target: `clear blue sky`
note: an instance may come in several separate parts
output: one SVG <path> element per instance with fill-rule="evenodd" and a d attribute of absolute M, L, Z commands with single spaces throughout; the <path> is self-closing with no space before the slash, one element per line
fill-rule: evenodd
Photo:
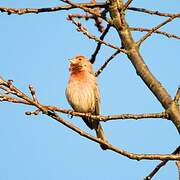
<path fill-rule="evenodd" d="M 114 179 L 140 180 L 149 173 L 158 161 L 149 161 L 143 160 L 138 162 L 119 155 L 110 151 L 102 151 L 98 145 L 76 134 L 62 125 L 44 115 L 34 116 L 27 116 L 23 113 L 34 109 L 31 107 L 5 103 L 1 103 L 0 106 L 0 140 L 1 144 L 0 151 L 0 180 L 48 180 L 67 179 L 88 180 L 92 179 L 107 180 Z M 21 15 L 8 15 L 4 13 L 0 13 L 0 25 L 1 29 L 0 38 L 1 43 L 0 47 L 1 59 L 0 74 L 6 79 L 13 79 L 16 86 L 26 93 L 28 93 L 28 85 L 32 84 L 36 89 L 39 101 L 44 104 L 57 106 L 69 109 L 70 107 L 67 102 L 64 93 L 68 77 L 68 59 L 77 54 L 83 54 L 89 58 L 97 45 L 91 40 L 89 40 L 75 29 L 74 25 L 66 20 L 67 14 L 72 12 L 64 12 Z M 123 55 L 118 55 L 110 64 L 98 78 L 101 94 L 101 113 L 105 115 L 111 114 L 160 112 L 163 110 L 160 104 L 139 78 L 127 57 Z M 170 121 L 159 119 L 147 119 L 136 121 L 131 120 L 123 121 L 110 121 L 102 124 L 110 143 L 131 152 L 138 153 L 171 153 L 179 144 L 179 135 L 174 126 Z M 154 35 L 141 46 L 141 52 L 146 62 L 151 70 L 167 89 L 171 96 L 174 96 L 180 81 L 180 73 L 179 69 L 180 65 L 179 56 L 179 41 L 158 35 Z M 180 11 L 179 0 L 164 1 L 138 0 L 134 0 L 133 6 L 173 13 Z M 126 14 L 130 25 L 150 27 L 159 23 L 166 18 L 146 15 L 130 12 Z M 0 0 L 0 6 L 17 7 L 46 7 L 59 5 L 59 1 L 50 2 L 46 0 L 36 2 L 32 0 L 27 1 L 19 0 L 13 1 L 11 0 L 5 1 Z M 174 162 L 169 162 L 166 166 L 161 169 L 154 179 L 157 180 L 176 180 L 178 176 L 176 167 Z M 95 70 L 112 54 L 113 50 L 103 47 L 94 66 Z M 180 22 L 178 18 L 161 29 L 179 35 Z M 93 134 L 79 118 L 68 119 L 67 115 L 59 114 L 65 119 L 71 121 L 83 129 Z M 111 33 L 107 36 L 106 40 L 119 44 L 119 40 L 115 31 L 111 29 Z M 91 24 L 89 29 L 98 36 L 100 35 Z M 143 35 L 139 33 L 134 33 L 134 38 L 137 39 Z"/>

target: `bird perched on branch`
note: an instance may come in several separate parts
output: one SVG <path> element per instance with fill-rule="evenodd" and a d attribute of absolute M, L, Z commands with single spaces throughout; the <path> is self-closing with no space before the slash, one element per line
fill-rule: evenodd
<path fill-rule="evenodd" d="M 100 98 L 97 80 L 94 74 L 92 65 L 90 61 L 83 56 L 81 55 L 70 59 L 70 65 L 69 69 L 70 73 L 70 77 L 67 85 L 66 92 L 66 96 L 69 103 L 75 111 L 85 113 L 89 113 L 93 115 L 99 115 L 99 112 Z M 94 119 L 92 119 L 89 117 L 85 117 L 81 118 L 83 119 L 87 126 L 91 129 L 95 129 L 97 137 L 104 141 L 108 142 L 107 141 L 101 125 L 99 121 Z M 101 144 L 102 145 L 100 145 L 103 150 L 107 149 L 106 146 Z"/>

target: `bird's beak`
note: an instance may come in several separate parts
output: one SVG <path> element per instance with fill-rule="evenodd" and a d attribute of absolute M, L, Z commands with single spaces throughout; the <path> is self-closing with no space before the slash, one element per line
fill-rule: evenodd
<path fill-rule="evenodd" d="M 72 58 L 67 60 L 71 61 L 70 62 L 70 64 L 75 64 L 75 60 L 76 59 Z"/>

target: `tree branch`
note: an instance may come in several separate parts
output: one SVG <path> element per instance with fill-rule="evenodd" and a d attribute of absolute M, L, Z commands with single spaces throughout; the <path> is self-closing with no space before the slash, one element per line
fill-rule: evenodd
<path fill-rule="evenodd" d="M 124 5 L 123 10 L 125 11 L 129 6 L 133 0 L 128 0 Z"/>
<path fill-rule="evenodd" d="M 49 110 L 69 114 L 73 116 L 87 117 L 90 118 L 97 120 L 107 122 L 105 121 L 114 120 L 118 120 L 133 119 L 138 120 L 136 119 L 151 118 L 159 118 L 168 119 L 168 116 L 166 112 L 157 113 L 141 114 L 127 114 L 111 115 L 104 116 L 102 115 L 91 115 L 87 113 L 82 113 L 69 110 L 68 110 L 61 108 L 53 106 L 46 106 Z"/>
<path fill-rule="evenodd" d="M 70 16 L 69 14 L 68 19 L 72 21 L 72 23 L 76 25 L 77 26 L 77 30 L 81 32 L 85 35 L 90 39 L 92 39 L 99 43 L 103 44 L 112 48 L 121 51 L 119 52 L 127 53 L 127 51 L 116 46 L 110 43 L 104 41 L 99 38 L 96 37 L 87 31 L 87 29 L 83 26 L 82 25 L 80 22 L 74 20 L 74 18 L 71 18 L 71 14 Z"/>
<path fill-rule="evenodd" d="M 0 101 L 4 101 L 9 102 L 21 104 L 30 105 L 27 101 L 15 98 L 4 95 L 0 95 Z"/>
<path fill-rule="evenodd" d="M 180 86 L 179 86 L 176 93 L 174 100 L 174 102 L 178 105 L 180 103 L 178 103 L 180 99 Z"/>
<path fill-rule="evenodd" d="M 137 44 L 139 47 L 142 43 L 143 42 L 149 37 L 157 30 L 166 24 L 170 22 L 174 19 L 180 16 L 180 14 L 175 14 L 175 15 L 169 18 L 155 27 L 153 28 L 144 36 L 137 42 Z"/>
<path fill-rule="evenodd" d="M 49 111 L 54 111 L 72 115 L 73 116 L 88 117 L 92 117 L 90 118 L 105 122 L 109 120 L 126 119 L 134 119 L 153 118 L 161 118 L 168 119 L 168 114 L 165 112 L 158 113 L 140 114 L 130 114 L 112 115 L 105 116 L 97 115 L 91 115 L 88 113 L 83 113 L 67 110 L 63 108 L 52 106 L 46 106 L 41 104 L 40 107 L 37 98 L 34 97 L 35 93 L 35 89 L 34 89 L 31 84 L 29 88 L 33 99 L 31 99 L 14 86 L 12 85 L 12 81 L 6 81 L 2 78 L 0 76 L 0 86 L 3 91 L 4 89 L 5 94 L 7 92 L 20 98 L 10 97 L 9 96 L 2 94 L 0 94 L 0 101 L 4 101 L 9 102 L 22 104 L 27 105 L 33 105 L 40 109 L 45 109 Z"/>
<path fill-rule="evenodd" d="M 75 8 L 79 8 L 85 11 L 86 12 L 90 13 L 91 14 L 95 15 L 95 16 L 103 19 L 103 18 L 99 12 L 92 10 L 89 8 L 88 8 L 85 6 L 81 4 L 74 3 L 68 0 L 61 0 L 61 1 L 70 5 Z"/>
<path fill-rule="evenodd" d="M 152 33 L 155 33 L 160 34 L 165 36 L 169 38 L 173 38 L 178 39 L 180 40 L 180 36 L 179 36 L 169 33 L 157 30 Z M 148 32 L 149 32 L 153 29 L 144 28 L 136 27 L 129 27 L 130 30 L 133 31 Z"/>
<path fill-rule="evenodd" d="M 60 6 L 51 7 L 43 8 L 14 8 L 4 7 L 0 7 L 0 11 L 3 13 L 8 13 L 8 15 L 13 14 L 21 15 L 25 14 L 34 13 L 32 14 L 37 14 L 47 12 L 52 12 L 64 10 L 68 10 L 72 9 L 79 8 L 79 7 L 73 5 L 69 5 L 63 6 L 64 5 Z M 126 9 L 133 11 L 141 12 L 146 13 L 153 15 L 163 16 L 166 17 L 170 17 L 174 16 L 174 14 L 166 13 L 162 13 L 158 11 L 149 10 L 142 8 L 133 7 L 129 7 Z M 82 7 L 91 8 L 91 9 L 96 8 L 106 8 L 107 6 L 107 4 L 105 3 L 75 3 L 78 5 Z"/>
<path fill-rule="evenodd" d="M 178 170 L 179 180 L 180 178 L 180 160 L 176 162 L 176 165 Z"/>
<path fill-rule="evenodd" d="M 128 10 L 140 12 L 146 13 L 151 15 L 155 15 L 167 17 L 172 17 L 176 14 L 166 13 L 162 13 L 158 11 L 148 10 L 143 8 L 129 7 L 128 6 Z M 178 15 L 178 19 L 180 16 L 179 17 L 180 14 L 178 14 Z"/>
<path fill-rule="evenodd" d="M 102 63 L 102 65 L 95 74 L 96 77 L 100 75 L 100 74 L 105 68 L 108 64 L 114 57 L 120 53 L 120 51 L 118 50 L 110 56 L 104 63 L 103 65 Z"/>
<path fill-rule="evenodd" d="M 32 112 L 35 113 L 40 113 L 37 111 L 41 111 L 44 114 L 50 117 L 59 122 L 65 126 L 69 128 L 80 135 L 95 142 L 106 146 L 108 150 L 111 150 L 119 154 L 127 157 L 131 159 L 140 160 L 144 159 L 149 160 L 180 160 L 180 154 L 176 155 L 168 154 L 137 154 L 126 151 L 120 148 L 114 146 L 106 141 L 104 141 L 99 138 L 93 136 L 85 132 L 73 124 L 65 120 L 59 116 L 58 115 L 58 114 L 53 111 L 48 109 L 48 107 L 44 106 L 37 101 L 34 100 L 29 97 L 22 92 L 14 86 L 13 85 L 11 81 L 5 81 L 2 79 L 0 79 L 0 85 L 5 87 L 9 89 L 13 94 L 19 98 L 24 100 L 31 105 L 39 109 Z"/>
<path fill-rule="evenodd" d="M 8 13 L 8 15 L 12 14 L 16 14 L 19 15 L 33 13 L 37 14 L 45 12 L 52 12 L 64 10 L 68 10 L 76 8 L 80 8 L 72 5 L 67 5 L 65 6 L 59 6 L 43 8 L 14 8 L 4 7 L 0 7 L 0 11 L 3 13 L 4 12 Z M 104 8 L 106 6 L 105 3 L 95 3 L 97 4 L 91 3 L 81 3 L 77 5 L 80 5 L 78 6 L 89 8 L 95 8 L 99 7 L 100 8 Z"/>
<path fill-rule="evenodd" d="M 154 159 L 163 160 L 167 160 L 165 159 L 172 160 L 180 160 L 180 155 L 162 154 L 137 154 L 129 152 L 114 146 L 107 142 L 93 136 L 83 131 L 79 128 L 58 116 L 56 113 L 50 113 L 48 110 L 47 114 L 45 111 L 45 114 L 51 117 L 59 122 L 63 124 L 67 127 L 71 129 L 75 132 L 82 136 L 87 138 L 95 142 L 106 146 L 108 150 L 111 150 L 119 154 L 127 157 L 131 159 L 138 160 L 146 159 L 147 160 L 156 160 Z"/>
<path fill-rule="evenodd" d="M 101 115 L 91 115 L 86 113 L 82 113 L 73 111 L 58 107 L 54 106 L 50 106 L 42 105 L 46 108 L 51 111 L 61 112 L 62 113 L 69 114 L 73 116 L 86 117 L 90 117 L 97 120 L 107 122 L 105 121 L 116 120 L 134 119 L 136 119 L 135 120 L 147 118 L 159 118 L 168 119 L 168 114 L 165 112 L 157 113 L 139 114 L 128 114 L 110 115 L 105 116 Z M 15 103 L 27 105 L 31 105 L 31 104 L 24 100 L 23 100 L 16 98 L 3 95 L 0 95 L 0 101 Z"/>
<path fill-rule="evenodd" d="M 110 0 L 109 9 L 112 20 L 116 29 L 119 34 L 120 39 L 122 43 L 123 48 L 125 48 L 128 52 L 128 54 L 127 54 L 137 73 L 141 78 L 147 86 L 156 97 L 165 109 L 166 111 L 169 115 L 169 117 L 172 121 L 176 127 L 180 134 L 180 111 L 166 90 L 150 71 L 144 61 L 139 51 L 139 49 L 137 45 L 134 41 L 133 39 L 127 23 L 124 16 L 125 16 L 123 11 L 118 11 L 123 8 L 123 4 L 122 0 Z M 169 21 L 179 15 L 176 15 L 172 17 L 167 20 Z M 159 26 L 152 30 L 158 30 Z"/>
<path fill-rule="evenodd" d="M 95 61 L 97 55 L 101 47 L 102 43 L 100 42 L 98 42 L 97 46 L 94 52 L 91 56 L 90 62 L 93 64 Z M 111 26 L 108 24 L 105 30 L 102 34 L 99 39 L 102 40 L 103 40 L 106 35 L 108 32 Z"/>
<path fill-rule="evenodd" d="M 151 171 L 153 172 L 149 173 L 150 174 L 143 179 L 145 180 L 151 180 L 154 175 L 159 171 L 161 167 L 165 166 L 168 161 L 169 160 L 165 160 L 161 162 Z M 176 150 L 171 154 L 176 154 L 180 152 L 180 146 L 176 148 Z"/>
<path fill-rule="evenodd" d="M 88 113 L 83 113 L 77 112 L 54 106 L 52 106 L 42 105 L 42 106 L 50 111 L 60 112 L 63 113 L 68 114 L 73 116 L 84 117 L 90 118 L 101 121 L 108 122 L 106 121 L 117 120 L 122 120 L 131 119 L 138 120 L 148 118 L 157 118 L 168 119 L 168 115 L 166 112 L 154 113 L 136 114 L 127 114 L 109 115 L 104 116 L 102 115 L 91 115 Z M 33 105 L 27 101 L 26 100 L 13 97 L 11 97 L 4 95 L 0 95 L 0 101 L 7 102 L 22 104 L 27 105 Z M 28 115 L 35 114 L 33 113 L 28 113 L 30 112 L 26 113 Z"/>

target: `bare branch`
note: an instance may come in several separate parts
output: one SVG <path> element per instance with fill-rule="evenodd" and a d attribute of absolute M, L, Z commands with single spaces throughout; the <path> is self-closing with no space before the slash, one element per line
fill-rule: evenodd
<path fill-rule="evenodd" d="M 129 152 L 114 146 L 109 143 L 91 135 L 83 131 L 79 128 L 77 127 L 73 124 L 65 120 L 56 114 L 53 110 L 49 110 L 48 107 L 43 105 L 38 102 L 37 102 L 30 98 L 10 83 L 0 79 L 0 84 L 4 86 L 14 92 L 14 95 L 26 101 L 31 105 L 37 108 L 38 110 L 33 111 L 33 115 L 36 111 L 37 115 L 41 110 L 42 112 L 42 113 L 56 120 L 67 127 L 71 129 L 82 136 L 87 138 L 95 142 L 106 146 L 107 148 L 108 149 L 113 151 L 121 155 L 123 155 L 131 159 L 140 160 L 144 159 L 151 160 L 159 159 L 160 160 L 180 160 L 180 154 L 176 155 L 168 154 L 137 154 Z M 32 112 L 30 113 L 26 113 L 30 115 Z"/>
<path fill-rule="evenodd" d="M 167 119 L 169 118 L 167 113 L 166 112 L 142 114 L 127 114 L 109 115 L 105 116 L 101 115 L 91 115 L 88 113 L 83 113 L 77 112 L 54 106 L 51 106 L 41 105 L 45 108 L 51 111 L 61 112 L 62 113 L 69 114 L 73 116 L 86 117 L 90 117 L 97 120 L 107 122 L 105 121 L 116 120 L 134 119 L 136 120 L 138 119 L 151 118 L 160 118 Z M 0 101 L 15 103 L 17 103 L 27 105 L 32 105 L 32 103 L 22 97 L 18 98 L 12 97 L 5 95 L 0 95 Z M 15 96 L 17 92 L 13 92 L 13 96 L 15 93 Z M 39 103 L 37 101 L 33 100 L 33 102 Z"/>
<path fill-rule="evenodd" d="M 105 121 L 117 120 L 121 120 L 132 119 L 137 120 L 147 118 L 159 118 L 168 119 L 168 115 L 166 112 L 142 114 L 127 114 L 109 115 L 104 116 L 102 115 L 91 115 L 88 113 L 83 113 L 77 112 L 54 106 L 41 105 L 45 108 L 51 111 L 54 111 L 63 113 L 68 114 L 73 116 L 84 117 L 90 117 L 97 120 L 107 122 Z M 27 101 L 26 100 L 13 97 L 11 97 L 4 95 L 0 95 L 0 101 L 15 103 L 27 105 L 33 105 Z M 32 112 L 31 114 L 33 114 Z"/>
<path fill-rule="evenodd" d="M 61 0 L 61 1 L 70 5 L 75 8 L 79 8 L 85 11 L 86 12 L 87 12 L 96 16 L 96 17 L 103 18 L 99 12 L 92 10 L 89 8 L 88 8 L 85 6 L 81 4 L 74 3 L 68 0 Z"/>
<path fill-rule="evenodd" d="M 37 98 L 36 97 L 36 93 L 34 87 L 31 85 L 29 85 L 29 89 L 31 93 L 32 97 L 34 101 L 38 102 Z"/>
<path fill-rule="evenodd" d="M 76 18 L 81 19 L 82 18 L 86 20 L 93 19 L 95 18 L 91 15 L 87 13 L 85 14 L 81 14 L 77 13 L 75 14 L 71 14 L 71 16 L 70 14 L 71 18 Z M 68 17 L 67 20 L 70 20 Z"/>
<path fill-rule="evenodd" d="M 151 33 L 153 33 L 160 28 L 166 24 L 170 22 L 174 19 L 180 16 L 180 14 L 175 14 L 175 15 L 169 18 L 155 27 L 153 28 L 144 36 L 137 42 L 137 44 L 139 47 L 142 43 L 143 42 L 149 37 L 153 34 Z"/>
<path fill-rule="evenodd" d="M 72 18 L 71 19 L 71 15 L 69 15 L 69 18 L 72 22 L 74 24 L 78 27 L 77 30 L 81 32 L 85 35 L 90 39 L 96 40 L 95 41 L 110 47 L 114 49 L 121 51 L 119 52 L 127 53 L 127 51 L 116 46 L 110 43 L 104 41 L 99 38 L 96 37 L 87 31 L 87 29 L 83 26 L 82 25 L 80 22 L 76 21 Z"/>
<path fill-rule="evenodd" d="M 152 171 L 149 175 L 144 178 L 144 180 L 151 180 L 154 175 L 159 171 L 161 167 L 165 166 L 168 161 L 169 160 L 165 160 L 161 162 L 152 170 Z M 180 146 L 176 148 L 176 150 L 171 154 L 176 154 L 180 152 Z"/>
<path fill-rule="evenodd" d="M 157 30 L 152 33 L 155 33 L 160 34 L 165 36 L 169 38 L 171 38 L 180 39 L 180 36 L 179 36 L 169 33 Z M 153 29 L 144 28 L 136 27 L 129 27 L 130 30 L 133 31 L 148 32 L 149 32 Z"/>
<path fill-rule="evenodd" d="M 124 12 L 120 11 L 119 10 L 119 9 L 123 9 L 123 5 L 122 0 L 120 1 L 113 0 L 109 0 L 109 8 L 110 16 L 118 33 L 120 39 L 120 43 L 122 43 L 123 47 L 128 51 L 127 55 L 129 59 L 134 67 L 136 71 L 137 75 L 139 75 L 144 82 L 161 104 L 169 115 L 169 117 L 176 127 L 179 133 L 180 131 L 180 112 L 177 106 L 172 102 L 174 102 L 173 100 L 167 91 L 151 72 L 145 62 L 139 50 L 138 44 L 133 40 L 131 32 L 130 32 L 128 24 L 126 20 Z M 163 25 L 161 22 L 161 25 L 159 25 L 152 30 L 152 31 L 147 34 L 149 35 L 144 37 L 146 38 L 141 39 L 139 44 L 151 34 L 161 26 Z M 177 16 L 177 15 L 168 19 L 168 22 Z M 167 22 L 163 22 L 163 23 L 167 23 Z"/>
<path fill-rule="evenodd" d="M 95 25 L 100 33 L 103 33 L 104 31 L 105 30 L 103 25 L 102 24 L 103 20 L 100 18 L 98 18 L 94 16 L 95 24 Z"/>
<path fill-rule="evenodd" d="M 26 115 L 37 115 L 42 111 L 40 109 L 36 109 L 36 110 L 25 112 Z"/>
<path fill-rule="evenodd" d="M 82 18 L 86 20 L 87 20 L 91 19 L 95 21 L 95 26 L 97 27 L 98 31 L 100 31 L 102 34 L 104 31 L 104 26 L 102 24 L 102 19 L 100 18 L 95 17 L 95 16 L 90 14 L 86 12 L 85 14 L 81 14 L 77 13 L 76 14 L 72 14 L 68 15 L 72 18 L 75 18 L 82 19 Z M 70 20 L 68 16 L 67 20 Z"/>
<path fill-rule="evenodd" d="M 6 92 L 8 91 L 8 89 L 0 85 L 0 89 Z"/>
<path fill-rule="evenodd" d="M 102 43 L 100 42 L 98 42 L 97 46 L 94 52 L 91 57 L 90 62 L 93 64 L 95 61 L 97 55 L 101 47 Z M 101 36 L 100 35 L 100 40 L 103 40 L 106 35 L 108 32 L 111 26 L 108 24 L 105 30 Z"/>
<path fill-rule="evenodd" d="M 96 77 L 100 75 L 100 74 L 108 64 L 114 57 L 120 53 L 120 51 L 118 50 L 110 56 L 98 70 L 95 74 Z"/>
<path fill-rule="evenodd" d="M 178 106 L 179 102 L 178 104 L 180 97 L 180 86 L 179 86 L 174 99 L 174 101 Z"/>
<path fill-rule="evenodd" d="M 95 142 L 106 146 L 108 150 L 111 150 L 117 153 L 127 157 L 131 159 L 140 160 L 144 159 L 149 160 L 153 160 L 157 159 L 162 160 L 179 160 L 180 158 L 180 154 L 176 155 L 168 154 L 137 154 L 129 152 L 114 146 L 107 142 L 102 140 L 99 138 L 93 136 L 83 131 L 82 130 L 71 123 L 58 116 L 56 113 L 52 113 L 48 111 L 44 113 L 51 117 L 59 122 L 63 124 L 67 127 L 71 129 L 75 132 L 82 136 Z"/>
<path fill-rule="evenodd" d="M 97 17 L 93 15 L 95 22 L 95 26 L 97 27 L 98 31 L 102 33 L 103 31 L 104 33 L 104 28 L 102 24 L 102 19 Z M 92 3 L 96 4 L 96 0 L 91 0 L 90 3 Z M 100 12 L 100 8 L 96 8 L 93 10 Z"/>
<path fill-rule="evenodd" d="M 21 104 L 30 105 L 27 101 L 15 98 L 4 95 L 0 95 L 0 101 L 4 101 L 9 102 Z"/>
<path fill-rule="evenodd" d="M 136 11 L 139 12 L 148 13 L 148 14 L 161 16 L 168 17 L 174 17 L 174 15 L 177 15 L 178 19 L 180 16 L 180 14 L 176 14 L 166 13 L 162 13 L 158 11 L 148 10 L 143 8 L 129 7 L 128 6 L 128 10 Z"/>
<path fill-rule="evenodd" d="M 16 14 L 19 15 L 33 13 L 37 14 L 45 12 L 52 12 L 64 10 L 68 10 L 76 8 L 80 8 L 72 5 L 67 5 L 65 6 L 59 6 L 43 8 L 12 8 L 4 7 L 0 7 L 0 11 L 3 12 L 9 13 L 8 14 L 8 15 L 12 14 Z M 100 8 L 104 8 L 106 6 L 105 3 L 98 3 L 94 4 L 90 3 L 79 3 L 81 4 L 77 4 L 83 7 L 90 8 L 95 8 L 99 7 Z"/>
<path fill-rule="evenodd" d="M 176 162 L 177 170 L 178 168 L 179 180 L 180 178 L 180 160 Z"/>
<path fill-rule="evenodd" d="M 136 119 L 151 118 L 159 118 L 168 119 L 168 116 L 166 112 L 157 113 L 141 114 L 127 114 L 111 115 L 104 116 L 102 115 L 91 115 L 86 113 L 82 113 L 73 111 L 71 111 L 61 108 L 53 106 L 46 106 L 49 110 L 69 114 L 73 116 L 88 117 L 101 121 L 105 121 L 104 122 L 111 120 L 118 120 L 133 119 L 138 120 Z"/>
<path fill-rule="evenodd" d="M 125 11 L 129 6 L 133 0 L 128 0 L 124 5 L 123 10 Z"/>
<path fill-rule="evenodd" d="M 77 8 L 81 8 L 73 5 L 67 5 L 65 6 L 59 6 L 43 8 L 14 8 L 4 7 L 0 7 L 0 11 L 3 13 L 4 12 L 8 13 L 9 15 L 11 14 L 15 14 L 19 15 L 33 13 L 37 14 L 45 12 L 52 12 L 64 10 L 68 10 Z M 156 11 L 144 9 L 144 8 L 129 7 L 126 9 L 133 11 L 141 12 L 146 13 L 153 15 L 163 16 L 166 17 L 171 17 L 175 15 L 173 14 L 167 13 L 163 13 Z M 93 9 L 94 8 L 106 8 L 106 3 L 78 3 L 76 4 L 84 7 Z"/>

